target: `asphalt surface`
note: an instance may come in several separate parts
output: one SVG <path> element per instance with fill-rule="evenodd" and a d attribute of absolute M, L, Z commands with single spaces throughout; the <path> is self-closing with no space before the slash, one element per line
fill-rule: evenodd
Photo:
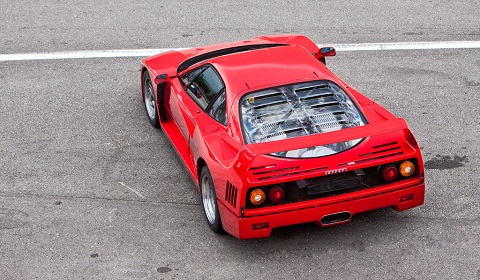
<path fill-rule="evenodd" d="M 0 62 L 0 254 L 0 279 L 480 279 L 480 196 L 478 180 L 480 124 L 480 49 L 475 49 L 342 52 L 327 61 L 331 69 L 355 88 L 407 120 L 422 148 L 426 165 L 427 191 L 425 205 L 403 212 L 383 209 L 357 215 L 346 225 L 322 229 L 312 224 L 275 229 L 270 238 L 240 241 L 230 236 L 212 234 L 204 220 L 199 194 L 162 132 L 150 126 L 140 97 L 138 67 L 140 58 L 113 58 Z M 41 3 L 26 1 L 0 1 L 0 54 L 84 50 L 190 47 L 279 33 L 300 33 L 310 36 L 317 43 L 349 43 L 480 40 L 480 3 L 476 1 L 340 1 L 260 3 L 256 1 L 197 1 L 167 2 L 123 1 L 94 2 L 45 1 Z"/>

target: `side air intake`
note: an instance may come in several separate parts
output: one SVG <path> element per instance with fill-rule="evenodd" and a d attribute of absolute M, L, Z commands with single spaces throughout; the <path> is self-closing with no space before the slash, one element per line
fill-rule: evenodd
<path fill-rule="evenodd" d="M 237 196 L 238 194 L 238 189 L 229 182 L 227 184 L 225 195 L 225 201 L 234 207 L 236 207 Z"/>

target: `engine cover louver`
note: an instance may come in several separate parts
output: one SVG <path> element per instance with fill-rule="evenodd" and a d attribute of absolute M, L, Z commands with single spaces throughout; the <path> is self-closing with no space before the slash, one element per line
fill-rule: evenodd
<path fill-rule="evenodd" d="M 329 81 L 317 81 L 268 89 L 248 94 L 244 96 L 241 103 L 242 119 L 245 143 L 259 143 L 338 130 L 364 125 L 363 117 L 348 95 L 337 85 Z"/>

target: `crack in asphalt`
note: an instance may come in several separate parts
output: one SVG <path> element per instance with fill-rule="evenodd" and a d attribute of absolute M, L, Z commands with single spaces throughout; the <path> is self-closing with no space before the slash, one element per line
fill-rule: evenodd
<path fill-rule="evenodd" d="M 50 199 L 57 200 L 55 204 L 59 205 L 58 200 L 61 199 L 77 199 L 79 200 L 84 199 L 96 201 L 102 201 L 129 202 L 136 202 L 144 204 L 159 205 L 176 205 L 199 206 L 202 204 L 200 203 L 176 202 L 166 201 L 138 200 L 134 199 L 110 198 L 100 197 L 76 196 L 49 195 L 47 194 L 36 194 L 14 193 L 10 193 L 0 192 L 0 197 L 12 197 L 35 198 Z M 380 217 L 383 218 L 406 219 L 414 221 L 422 222 L 427 221 L 437 221 L 454 222 L 463 221 L 476 222 L 480 222 L 480 217 L 466 218 L 461 218 L 435 217 L 404 216 L 400 216 L 388 214 L 383 215 L 375 214 L 370 216 L 366 216 L 361 213 L 358 214 L 361 215 L 356 217 L 355 220 L 367 220 L 370 218 Z"/>
<path fill-rule="evenodd" d="M 83 199 L 100 201 L 104 200 L 105 201 L 131 202 L 135 202 L 156 205 L 166 204 L 177 205 L 182 205 L 197 206 L 202 204 L 200 203 L 179 202 L 165 201 L 140 200 L 134 199 L 114 198 L 100 197 L 78 196 L 53 195 L 43 194 L 38 194 L 32 193 L 28 194 L 24 193 L 10 193 L 0 192 L 0 197 L 10 198 L 13 197 L 32 198 L 53 199 L 57 200 L 62 199 Z"/>

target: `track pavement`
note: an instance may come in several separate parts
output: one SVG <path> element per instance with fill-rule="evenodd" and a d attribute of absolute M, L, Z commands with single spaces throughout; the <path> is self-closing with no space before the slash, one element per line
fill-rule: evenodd
<path fill-rule="evenodd" d="M 425 206 L 399 213 L 386 208 L 355 216 L 350 224 L 322 229 L 314 225 L 301 225 L 275 230 L 269 239 L 239 241 L 229 236 L 212 234 L 204 221 L 199 195 L 163 134 L 148 124 L 139 93 L 139 57 L 14 61 L 0 61 L 0 275 L 0 279 L 362 279 L 480 279 L 480 211 L 477 173 L 480 162 L 479 127 L 480 49 L 444 49 L 434 50 L 357 51 L 342 52 L 327 61 L 331 69 L 350 84 L 408 121 L 422 148 L 426 164 L 427 190 Z M 318 43 L 346 44 L 383 42 L 452 41 L 480 41 L 479 4 L 475 1 L 449 2 L 390 1 L 386 3 L 368 0 L 352 1 L 259 3 L 252 1 L 223 1 L 216 3 L 193 0 L 174 2 L 86 1 L 80 4 L 52 0 L 33 5 L 30 1 L 1 1 L 0 54 L 125 49 L 179 48 L 243 39 L 265 34 L 300 33 L 310 36 Z"/>

